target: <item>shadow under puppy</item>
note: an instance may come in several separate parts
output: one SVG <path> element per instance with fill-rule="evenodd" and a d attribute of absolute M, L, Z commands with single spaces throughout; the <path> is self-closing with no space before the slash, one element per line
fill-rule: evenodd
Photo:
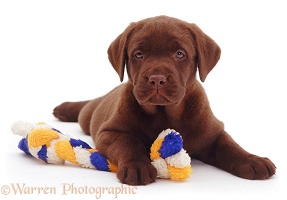
<path fill-rule="evenodd" d="M 123 82 L 125 66 L 129 78 L 127 82 L 119 86 L 104 96 L 91 100 L 79 102 L 65 102 L 54 109 L 54 116 L 63 121 L 74 122 L 78 121 L 84 132 L 91 135 L 98 150 L 111 161 L 118 165 L 117 178 L 123 183 L 134 185 L 144 185 L 155 181 L 157 174 L 149 158 L 149 147 L 163 129 L 172 128 L 178 131 L 183 137 L 184 147 L 191 157 L 222 169 L 237 176 L 248 179 L 266 179 L 274 175 L 277 167 L 268 159 L 251 154 L 239 146 L 224 129 L 224 124 L 214 116 L 203 88 L 196 78 L 196 72 L 199 71 L 200 80 L 204 82 L 209 72 L 213 69 L 220 57 L 220 47 L 197 26 L 178 19 L 165 16 L 157 17 L 149 18 L 130 24 L 111 44 L 108 50 L 109 60 Z"/>

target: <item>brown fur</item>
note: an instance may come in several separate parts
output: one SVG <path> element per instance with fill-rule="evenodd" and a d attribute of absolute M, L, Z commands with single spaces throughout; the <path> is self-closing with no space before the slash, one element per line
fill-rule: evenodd
<path fill-rule="evenodd" d="M 91 134 L 98 150 L 118 166 L 117 178 L 124 183 L 134 185 L 152 183 L 156 178 L 156 170 L 151 164 L 148 154 L 150 146 L 160 132 L 167 128 L 172 128 L 181 133 L 184 141 L 184 147 L 191 157 L 220 168 L 240 177 L 248 179 L 266 179 L 272 176 L 276 169 L 273 163 L 267 158 L 263 158 L 249 153 L 243 149 L 225 132 L 223 123 L 218 120 L 212 113 L 207 97 L 201 85 L 196 79 L 196 73 L 198 68 L 201 81 L 204 81 L 219 59 L 220 55 L 220 49 L 218 45 L 195 25 L 177 19 L 164 16 L 145 19 L 135 23 L 131 23 L 129 27 L 113 41 L 108 50 L 110 62 L 120 77 L 122 82 L 126 65 L 129 81 L 119 86 L 106 95 L 90 101 L 78 102 L 66 102 L 54 108 L 54 115 L 62 121 L 78 121 L 84 132 Z"/>

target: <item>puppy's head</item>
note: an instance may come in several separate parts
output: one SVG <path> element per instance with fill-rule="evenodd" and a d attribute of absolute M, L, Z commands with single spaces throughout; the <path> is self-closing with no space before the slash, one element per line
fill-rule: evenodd
<path fill-rule="evenodd" d="M 129 78 L 134 87 L 134 94 L 137 100 L 140 104 L 153 105 L 166 105 L 179 103 L 185 95 L 186 89 L 191 86 L 196 77 L 196 71 L 199 70 L 199 77 L 203 83 L 209 72 L 213 69 L 220 57 L 220 48 L 215 42 L 198 28 L 195 24 L 191 24 L 177 19 L 165 16 L 156 17 L 145 19 L 135 23 L 131 23 L 129 27 L 113 41 L 108 50 L 109 59 L 112 65 L 120 77 L 121 81 L 123 80 L 125 66 L 126 66 Z"/>

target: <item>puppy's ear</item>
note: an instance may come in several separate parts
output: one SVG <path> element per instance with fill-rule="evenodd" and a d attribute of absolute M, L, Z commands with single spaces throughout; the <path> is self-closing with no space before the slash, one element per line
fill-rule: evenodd
<path fill-rule="evenodd" d="M 214 68 L 220 57 L 221 51 L 219 46 L 196 25 L 194 24 L 190 24 L 190 32 L 194 38 L 195 39 L 198 63 L 199 74 L 200 78 L 201 81 L 204 82 L 209 72 Z"/>
<path fill-rule="evenodd" d="M 131 23 L 130 26 L 127 27 L 122 34 L 119 35 L 111 44 L 108 49 L 108 57 L 110 62 L 115 70 L 118 74 L 121 82 L 123 81 L 124 73 L 124 69 L 128 58 L 127 53 L 127 42 L 129 37 L 132 32 L 134 25 L 134 23 Z"/>

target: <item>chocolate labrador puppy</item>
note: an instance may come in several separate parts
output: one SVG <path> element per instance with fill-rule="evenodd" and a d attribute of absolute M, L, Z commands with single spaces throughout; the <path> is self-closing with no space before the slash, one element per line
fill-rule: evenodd
<path fill-rule="evenodd" d="M 114 163 L 118 165 L 117 177 L 123 183 L 134 185 L 145 185 L 155 181 L 157 174 L 149 158 L 149 148 L 160 132 L 165 129 L 170 128 L 177 130 L 183 137 L 184 147 L 191 157 L 222 169 L 237 176 L 248 179 L 266 179 L 275 174 L 276 167 L 269 159 L 251 154 L 239 146 L 224 129 L 224 124 L 214 116 L 203 88 L 196 78 L 197 69 L 201 81 L 204 82 L 208 74 L 215 66 L 220 57 L 221 50 L 218 45 L 197 26 L 177 19 L 165 16 L 158 16 L 131 23 L 111 44 L 108 50 L 108 55 L 110 62 L 122 81 L 126 67 L 129 80 L 104 96 L 88 101 L 63 103 L 54 109 L 54 116 L 63 121 L 74 122 L 78 121 L 84 132 L 92 136 L 97 149 Z"/>

